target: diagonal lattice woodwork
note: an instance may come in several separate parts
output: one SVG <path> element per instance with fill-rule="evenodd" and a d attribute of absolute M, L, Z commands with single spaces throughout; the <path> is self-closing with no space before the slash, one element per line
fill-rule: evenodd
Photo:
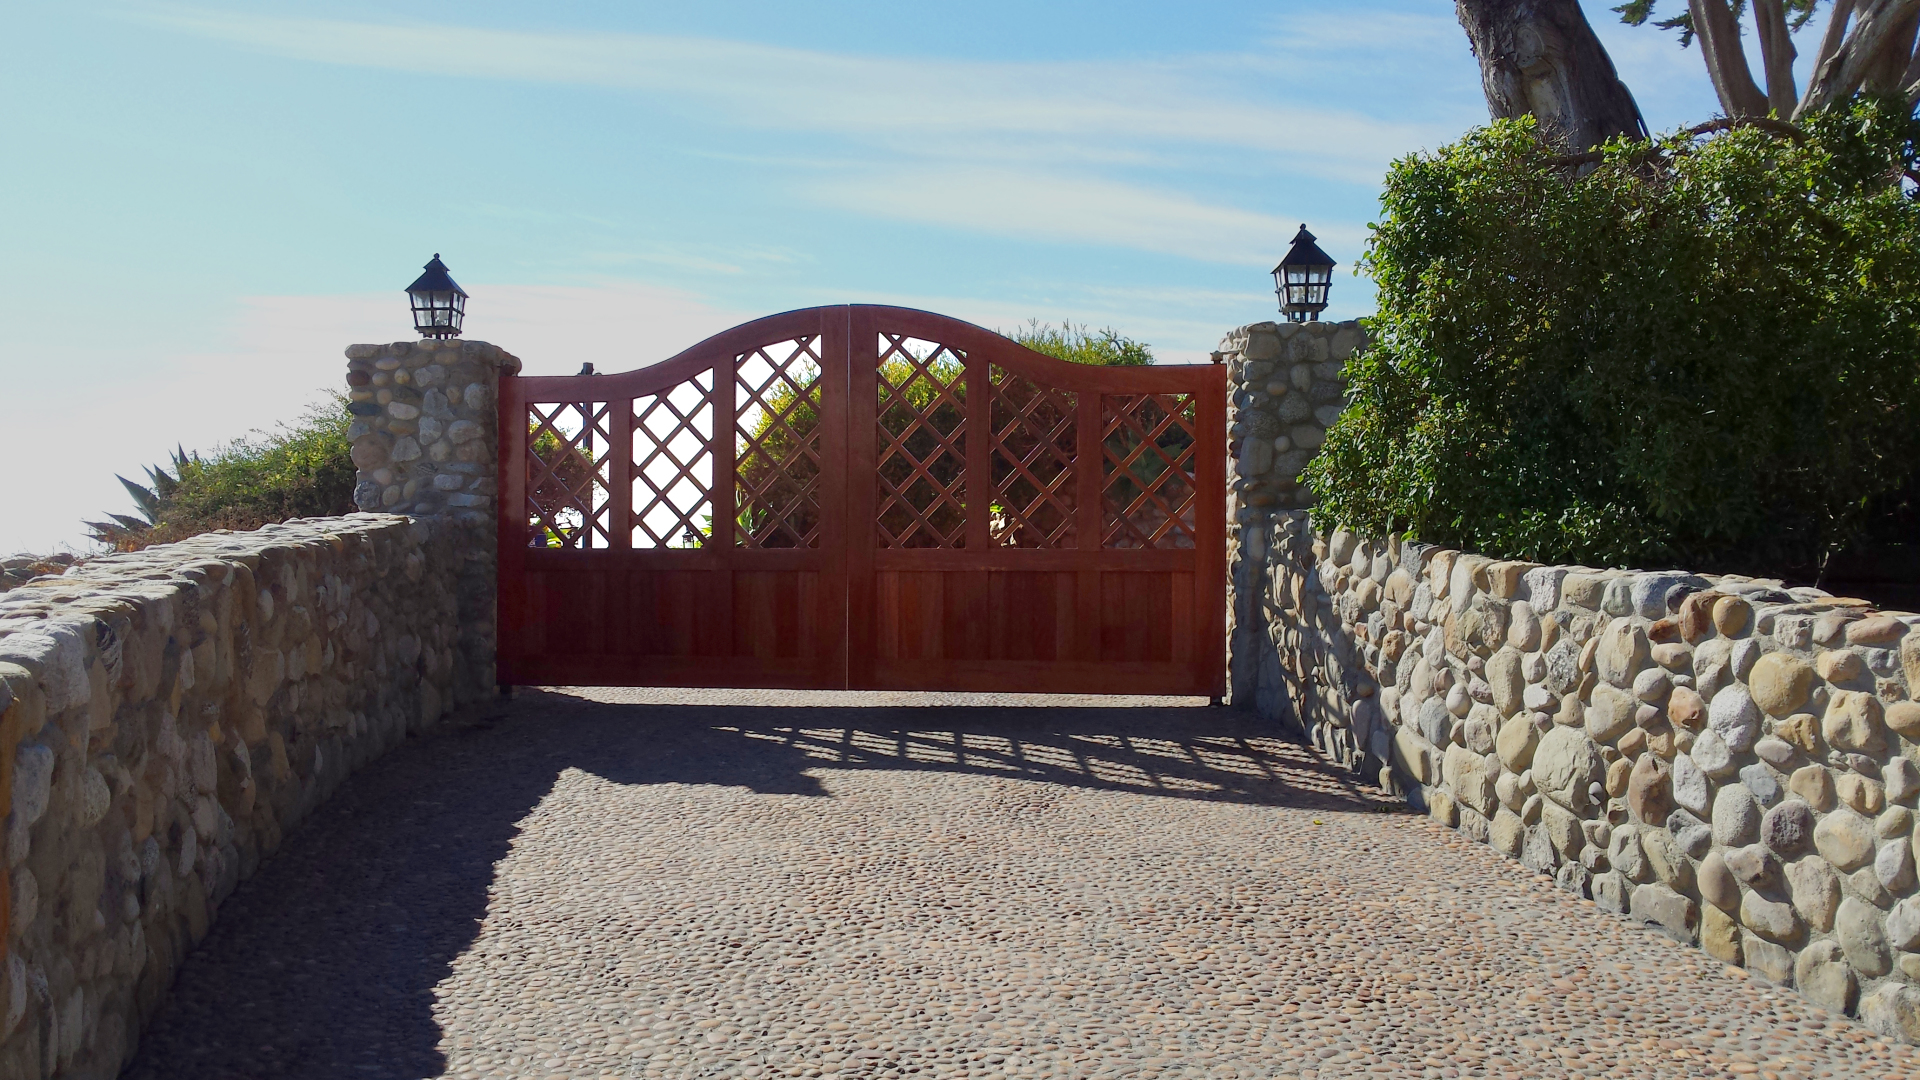
<path fill-rule="evenodd" d="M 878 539 L 883 546 L 899 548 L 956 548 L 965 547 L 966 405 L 964 353 L 941 344 L 884 332 L 880 335 L 877 428 Z"/>
<path fill-rule="evenodd" d="M 530 548 L 606 549 L 612 546 L 613 527 L 609 477 L 609 453 L 612 447 L 611 402 L 586 402 L 578 403 L 528 403 L 529 426 L 526 485 Z"/>
<path fill-rule="evenodd" d="M 991 401 L 993 509 L 990 533 L 995 546 L 1034 548 L 1072 548 L 1076 543 L 1074 471 L 1072 465 L 1076 449 L 1076 393 L 1041 385 L 995 365 L 989 368 L 993 397 Z"/>
<path fill-rule="evenodd" d="M 817 337 L 807 336 L 759 348 L 737 356 L 734 365 L 736 389 L 735 432 L 735 545 L 752 548 L 816 548 L 820 546 L 820 514 L 822 369 Z"/>
<path fill-rule="evenodd" d="M 713 457 L 710 449 L 714 423 L 713 376 L 709 370 L 660 394 L 637 397 L 633 400 L 631 545 L 634 549 L 704 546 L 711 538 L 712 524 Z"/>
<path fill-rule="evenodd" d="M 1193 396 L 1176 394 L 1104 395 L 1102 399 L 1103 548 L 1191 548 L 1195 546 L 1196 446 L 1197 423 Z"/>

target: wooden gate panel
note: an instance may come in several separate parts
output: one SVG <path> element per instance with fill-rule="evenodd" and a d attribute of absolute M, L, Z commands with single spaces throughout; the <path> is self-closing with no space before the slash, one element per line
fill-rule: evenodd
<path fill-rule="evenodd" d="M 1074 365 L 1041 356 L 989 331 L 925 312 L 858 305 L 793 312 L 737 327 L 656 366 L 609 377 L 510 378 L 502 380 L 501 680 L 541 683 L 1219 694 L 1225 689 L 1225 372 L 1217 366 L 1115 369 Z"/>
<path fill-rule="evenodd" d="M 853 687 L 1104 692 L 1123 684 L 1138 692 L 1217 695 L 1224 679 L 1224 377 L 1218 367 L 1114 369 L 1072 365 L 1036 355 L 995 334 L 926 313 L 857 307 L 849 323 L 850 448 L 850 459 L 849 684 Z"/>
<path fill-rule="evenodd" d="M 619 375 L 507 378 L 501 384 L 500 677 L 503 683 L 813 687 L 845 683 L 844 472 L 829 467 L 844 451 L 845 368 L 820 358 L 845 355 L 846 308 L 791 312 L 736 327 L 660 364 Z"/>

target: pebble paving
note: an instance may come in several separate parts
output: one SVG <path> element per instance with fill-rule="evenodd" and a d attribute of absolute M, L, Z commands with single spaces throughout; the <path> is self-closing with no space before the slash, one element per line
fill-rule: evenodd
<path fill-rule="evenodd" d="M 1566 894 L 1507 860 L 1395 805 L 1258 723 L 1188 701 L 543 690 L 399 748 L 355 777 L 229 900 L 146 1035 L 128 1077 L 1299 1077 L 1920 1077 L 1914 1051 Z"/>

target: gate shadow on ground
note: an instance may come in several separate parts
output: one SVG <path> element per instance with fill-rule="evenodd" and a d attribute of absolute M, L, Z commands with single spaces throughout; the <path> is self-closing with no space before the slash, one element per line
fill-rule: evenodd
<path fill-rule="evenodd" d="M 490 716 L 410 741 L 353 777 L 225 902 L 207 939 L 192 953 L 125 1075 L 136 1078 L 416 1078 L 443 1074 L 433 990 L 476 938 L 495 872 L 523 821 L 567 768 L 579 768 L 620 784 L 731 784 L 764 793 L 828 797 L 819 775 L 838 769 L 901 769 L 961 772 L 1170 797 L 1340 811 L 1388 809 L 1391 803 L 1264 724 L 1226 710 L 1201 708 L 866 708 L 619 704 L 542 691 L 526 691 Z"/>

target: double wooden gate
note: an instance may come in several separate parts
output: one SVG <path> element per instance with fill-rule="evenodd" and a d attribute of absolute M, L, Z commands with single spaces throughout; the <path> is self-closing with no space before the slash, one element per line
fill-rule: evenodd
<path fill-rule="evenodd" d="M 1225 583 L 1225 379 L 1220 365 L 1100 368 L 1056 361 L 971 324 L 922 311 L 878 306 L 832 306 L 773 315 L 719 334 L 669 360 L 625 374 L 502 378 L 499 677 L 503 684 L 708 686 L 1221 695 L 1224 691 Z"/>

